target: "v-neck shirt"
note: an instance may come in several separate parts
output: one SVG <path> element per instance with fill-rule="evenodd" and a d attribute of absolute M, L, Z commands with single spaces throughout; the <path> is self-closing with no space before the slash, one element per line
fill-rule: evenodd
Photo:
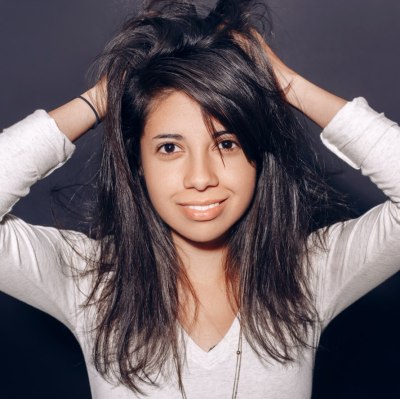
<path fill-rule="evenodd" d="M 322 330 L 338 313 L 400 269 L 400 129 L 395 123 L 370 108 L 364 99 L 358 98 L 344 106 L 323 131 L 321 137 L 323 143 L 340 158 L 369 177 L 388 197 L 387 201 L 358 218 L 330 226 L 326 240 L 328 251 L 316 248 L 310 253 L 311 271 L 309 282 L 321 321 L 309 337 L 310 347 L 302 350 L 294 362 L 281 364 L 271 359 L 262 360 L 258 358 L 247 340 L 243 337 L 240 375 L 237 399 L 305 399 L 311 396 L 312 379 L 315 351 Z M 78 284 L 68 271 L 72 267 L 83 271 L 85 263 L 62 236 L 67 236 L 82 254 L 98 251 L 98 244 L 81 233 L 70 231 L 61 232 L 54 228 L 29 224 L 9 213 L 18 199 L 28 194 L 31 186 L 61 166 L 72 156 L 75 146 L 58 128 L 54 120 L 44 110 L 39 110 L 0 134 L 0 289 L 5 292 L 54 316 L 71 329 L 81 346 L 86 362 L 93 398 L 98 399 L 114 399 L 143 398 L 122 386 L 114 386 L 101 377 L 95 368 L 91 359 L 93 341 L 88 328 L 93 319 L 93 309 L 82 310 L 80 306 L 90 290 L 90 282 L 82 278 Z M 183 373 L 184 388 L 188 399 L 231 398 L 234 380 L 240 327 L 236 318 L 223 339 L 209 352 L 203 351 L 188 335 L 183 334 L 186 350 L 186 361 Z M 172 375 L 159 381 L 160 387 L 145 388 L 149 398 L 168 399 L 181 397 L 176 380 Z"/>

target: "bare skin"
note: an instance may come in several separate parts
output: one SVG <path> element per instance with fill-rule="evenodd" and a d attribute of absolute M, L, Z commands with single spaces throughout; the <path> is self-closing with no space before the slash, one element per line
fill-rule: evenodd
<path fill-rule="evenodd" d="M 180 294 L 182 308 L 180 322 L 185 331 L 200 348 L 207 352 L 219 342 L 220 342 L 230 328 L 238 312 L 238 308 L 235 303 L 234 298 L 227 291 L 223 266 L 224 254 L 224 248 L 217 248 L 213 250 L 207 250 L 193 246 L 184 245 L 184 250 L 181 246 L 178 241 L 177 245 L 179 253 L 184 263 L 185 268 L 196 294 L 198 301 L 197 317 L 195 317 L 195 303 L 193 299 L 190 295 Z"/>
<path fill-rule="evenodd" d="M 271 49 L 260 35 L 255 33 L 272 66 L 280 87 L 284 90 L 288 103 L 302 112 L 322 128 L 325 128 L 339 110 L 346 104 L 346 100 L 335 95 L 317 86 L 298 74 L 286 65 Z"/>
<path fill-rule="evenodd" d="M 73 142 L 88 131 L 96 122 L 96 118 L 90 107 L 82 100 L 78 98 L 75 98 L 67 103 L 49 112 L 49 114 L 56 122 L 60 130 Z M 99 82 L 98 84 L 81 95 L 85 98 L 93 105 L 99 114 L 100 118 L 104 117 L 106 112 L 105 105 L 106 92 L 104 82 Z"/>
<path fill-rule="evenodd" d="M 176 91 L 158 100 L 149 113 L 141 140 L 140 148 L 143 173 L 151 202 L 160 216 L 170 227 L 175 245 L 199 300 L 198 316 L 196 319 L 193 299 L 181 290 L 180 301 L 182 307 L 180 323 L 201 349 L 207 350 L 221 340 L 233 322 L 238 309 L 232 309 L 226 292 L 224 267 L 225 249 L 225 234 L 239 219 L 250 205 L 254 192 L 256 180 L 255 166 L 248 161 L 234 134 L 228 131 L 217 121 L 213 122 L 218 135 L 217 143 L 210 135 L 204 121 L 201 109 L 197 103 L 185 94 Z"/>
<path fill-rule="evenodd" d="M 188 275 L 195 290 L 200 303 L 197 320 L 194 320 L 194 302 L 189 299 L 183 300 L 182 306 L 185 314 L 181 321 L 182 326 L 201 349 L 207 351 L 218 343 L 226 334 L 232 324 L 238 310 L 232 305 L 232 301 L 228 297 L 224 279 L 224 274 L 222 266 L 224 253 L 222 248 L 213 248 L 193 245 L 189 246 L 182 237 L 176 236 L 176 244 L 184 262 Z M 345 100 L 332 94 L 308 81 L 284 64 L 269 47 L 260 35 L 255 34 L 270 61 L 279 84 L 284 91 L 287 101 L 302 112 L 323 129 L 342 107 L 346 104 Z M 85 133 L 96 121 L 92 110 L 80 99 L 75 99 L 48 113 L 53 117 L 60 129 L 72 142 Z M 97 109 L 102 118 L 105 114 L 105 94 L 104 83 L 101 82 L 83 94 Z M 182 298 L 188 297 L 183 294 Z"/>

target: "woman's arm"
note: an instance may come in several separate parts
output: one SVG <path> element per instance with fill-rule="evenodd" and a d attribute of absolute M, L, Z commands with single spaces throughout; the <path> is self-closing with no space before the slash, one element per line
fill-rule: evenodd
<path fill-rule="evenodd" d="M 316 275 L 313 291 L 317 302 L 316 307 L 325 326 L 339 313 L 369 291 L 400 270 L 400 165 L 399 161 L 400 147 L 400 129 L 398 125 L 370 108 L 365 100 L 361 98 L 348 102 L 308 81 L 283 63 L 265 42 L 261 35 L 252 31 L 265 52 L 275 75 L 288 103 L 298 109 L 324 129 L 321 138 L 326 147 L 352 167 L 360 170 L 390 199 L 356 219 L 330 226 L 326 239 L 326 251 L 316 250 L 312 259 L 312 267 Z M 246 47 L 246 43 L 240 36 L 238 40 Z"/>
<path fill-rule="evenodd" d="M 365 100 L 361 98 L 348 102 L 311 83 L 284 64 L 273 52 L 263 40 L 262 45 L 267 55 L 279 84 L 285 94 L 286 100 L 323 128 L 321 139 L 328 148 L 352 167 L 361 170 L 362 174 L 368 176 L 390 200 L 372 209 L 361 217 L 331 226 L 326 241 L 327 251 L 316 251 L 312 259 L 313 269 L 317 276 L 314 290 L 317 300 L 317 308 L 324 326 L 344 309 L 398 271 L 400 267 L 400 200 L 400 164 L 397 157 L 400 152 L 400 129 L 398 125 L 370 108 Z"/>
<path fill-rule="evenodd" d="M 64 164 L 71 156 L 75 147 L 58 128 L 54 120 L 44 110 L 39 110 L 4 131 L 0 136 L 0 290 L 50 314 L 72 328 L 76 297 L 70 267 L 80 268 L 80 260 L 58 230 L 54 228 L 31 225 L 9 213 L 19 199 L 28 194 L 32 185 Z M 75 245 L 85 244 L 89 240 L 81 234 L 64 232 Z"/>
<path fill-rule="evenodd" d="M 74 251 L 70 244 L 85 254 L 89 253 L 91 242 L 85 235 L 73 232 L 61 232 L 53 228 L 31 225 L 12 215 L 8 214 L 19 199 L 27 195 L 31 186 L 63 165 L 71 157 L 75 147 L 72 142 L 92 127 L 96 120 L 93 110 L 81 99 L 77 98 L 47 114 L 44 110 L 37 111 L 23 120 L 4 130 L 0 137 L 0 290 L 52 315 L 71 328 L 74 324 L 73 315 L 77 305 L 78 292 L 71 276 L 71 267 L 77 270 L 84 268 L 84 262 Z M 94 106 L 101 118 L 105 113 L 98 96 L 104 91 L 99 84 L 82 95 Z M 69 243 L 63 237 L 68 235 Z"/>
<path fill-rule="evenodd" d="M 90 107 L 81 98 L 76 98 L 52 111 L 48 113 L 55 121 L 60 130 L 68 137 L 70 141 L 74 141 L 90 129 L 96 122 L 96 116 Z M 105 100 L 106 96 L 105 85 L 101 80 L 98 84 L 86 92 L 81 95 L 94 106 L 101 120 L 105 115 Z"/>
<path fill-rule="evenodd" d="M 90 129 L 96 122 L 96 115 L 88 104 L 80 98 L 76 98 L 48 113 L 42 110 L 38 111 L 4 131 L 0 136 L 0 221 L 5 214 L 9 212 L 17 201 L 28 193 L 32 185 L 65 163 L 72 154 L 75 148 L 72 142 Z M 105 99 L 106 93 L 104 79 L 81 96 L 92 104 L 101 119 L 105 114 Z"/>
<path fill-rule="evenodd" d="M 285 93 L 286 99 L 291 105 L 298 109 L 322 128 L 325 128 L 332 119 L 342 107 L 346 104 L 347 101 L 319 87 L 301 76 L 282 62 L 280 58 L 273 52 L 260 35 L 256 34 L 270 62 L 278 82 L 281 88 Z"/>
<path fill-rule="evenodd" d="M 400 164 L 397 157 L 400 152 L 400 129 L 397 124 L 371 109 L 363 98 L 357 98 L 343 107 L 334 117 L 322 133 L 321 138 L 326 146 L 351 166 L 360 170 L 388 197 L 387 201 L 373 208 L 358 218 L 335 224 L 329 228 L 326 242 L 327 250 L 318 253 L 312 260 L 313 269 L 319 275 L 316 290 L 320 315 L 325 325 L 345 308 L 400 270 Z"/>

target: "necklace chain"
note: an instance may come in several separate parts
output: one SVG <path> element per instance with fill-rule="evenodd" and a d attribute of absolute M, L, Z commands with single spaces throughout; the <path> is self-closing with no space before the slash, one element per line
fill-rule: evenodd
<path fill-rule="evenodd" d="M 240 327 L 239 337 L 238 341 L 238 345 L 236 353 L 236 361 L 235 374 L 231 398 L 236 399 L 238 390 L 238 386 L 239 382 L 241 366 L 242 350 L 242 328 Z M 181 391 L 182 397 L 183 399 L 187 399 L 186 393 L 182 382 Z"/>

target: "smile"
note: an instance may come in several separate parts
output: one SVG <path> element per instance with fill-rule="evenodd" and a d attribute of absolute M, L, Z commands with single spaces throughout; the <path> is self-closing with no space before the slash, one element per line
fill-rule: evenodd
<path fill-rule="evenodd" d="M 200 206 L 202 205 L 184 205 L 187 207 L 194 210 L 202 211 L 206 211 L 212 208 L 216 207 L 220 205 L 220 202 L 219 202 L 207 205 Z"/>
<path fill-rule="evenodd" d="M 198 202 L 188 202 L 180 204 L 184 215 L 189 219 L 195 221 L 203 222 L 212 220 L 218 217 L 223 211 L 226 205 L 226 199 L 221 200 L 213 200 Z"/>

